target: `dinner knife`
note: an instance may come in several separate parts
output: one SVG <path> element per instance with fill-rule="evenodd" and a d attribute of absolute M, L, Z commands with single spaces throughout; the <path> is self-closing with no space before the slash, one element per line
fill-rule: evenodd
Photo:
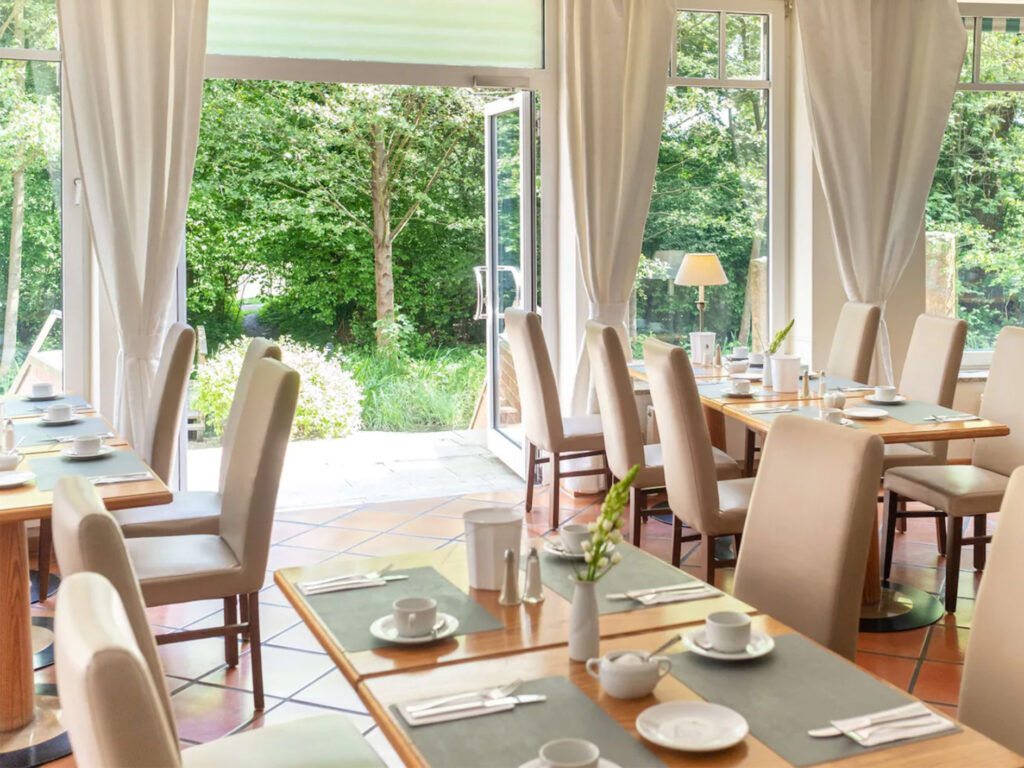
<path fill-rule="evenodd" d="M 99 485 L 112 484 L 143 481 L 153 479 L 151 472 L 136 472 L 117 475 L 107 475 L 90 478 L 93 485 Z"/>
<path fill-rule="evenodd" d="M 494 709 L 499 710 L 512 708 L 520 704 L 526 704 L 546 701 L 546 695 L 536 694 L 522 694 L 519 695 L 484 701 L 473 701 L 433 708 L 419 714 L 420 718 L 432 718 L 449 714 L 484 709 Z"/>
<path fill-rule="evenodd" d="M 621 593 L 613 593 L 606 595 L 606 599 L 611 600 L 638 599 L 644 596 L 668 592 L 685 591 L 703 589 L 710 585 L 697 581 L 680 584 L 646 589 L 634 590 Z"/>

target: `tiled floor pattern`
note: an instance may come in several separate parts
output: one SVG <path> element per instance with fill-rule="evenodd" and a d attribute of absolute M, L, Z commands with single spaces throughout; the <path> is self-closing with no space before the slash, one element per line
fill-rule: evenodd
<path fill-rule="evenodd" d="M 263 660 L 267 703 L 263 714 L 253 712 L 247 652 L 235 670 L 224 665 L 222 640 L 212 639 L 160 647 L 182 743 L 196 744 L 244 730 L 329 710 L 341 710 L 358 726 L 391 767 L 403 765 L 356 695 L 272 582 L 273 569 L 355 555 L 368 557 L 440 548 L 462 536 L 461 513 L 485 504 L 522 505 L 522 491 L 507 490 L 456 497 L 382 503 L 355 507 L 331 507 L 279 510 L 273 532 L 273 544 L 260 606 L 264 640 Z M 962 666 L 978 579 L 972 570 L 961 571 L 959 610 L 931 627 L 900 633 L 860 635 L 856 662 L 870 671 L 955 715 Z M 934 542 L 934 526 L 931 520 L 911 520 L 908 534 L 898 536 L 893 579 L 936 594 L 942 589 L 944 573 Z M 221 601 L 152 608 L 148 610 L 156 632 L 206 626 L 220 621 Z M 598 497 L 575 498 L 562 494 L 562 520 L 589 521 L 599 513 Z M 671 527 L 651 520 L 644 526 L 642 547 L 666 559 L 669 555 Z M 538 489 L 533 513 L 528 516 L 527 526 L 530 536 L 546 533 L 548 493 Z M 703 556 L 699 546 L 684 550 L 684 568 L 695 574 Z M 720 572 L 717 585 L 730 590 L 732 570 Z M 53 682 L 53 667 L 37 672 L 38 682 Z M 51 614 L 53 601 L 33 609 L 39 615 Z M 73 757 L 51 765 L 74 768 Z M 968 552 L 962 562 L 971 563 Z"/>

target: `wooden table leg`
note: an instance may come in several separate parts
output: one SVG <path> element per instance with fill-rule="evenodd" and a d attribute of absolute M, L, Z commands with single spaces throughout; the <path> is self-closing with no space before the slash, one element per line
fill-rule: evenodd
<path fill-rule="evenodd" d="M 862 605 L 874 605 L 880 602 L 882 597 L 880 563 L 878 526 L 876 520 L 876 524 L 872 526 L 862 597 Z"/>
<path fill-rule="evenodd" d="M 722 450 L 726 449 L 725 417 L 723 412 L 704 407 L 704 413 L 712 445 Z"/>
<path fill-rule="evenodd" d="M 756 432 L 749 427 L 745 427 L 745 434 L 744 472 L 744 477 L 754 477 L 754 463 L 756 444 Z"/>
<path fill-rule="evenodd" d="M 28 552 L 24 521 L 0 524 L 0 732 L 20 729 L 34 718 L 35 706 L 30 617 Z"/>

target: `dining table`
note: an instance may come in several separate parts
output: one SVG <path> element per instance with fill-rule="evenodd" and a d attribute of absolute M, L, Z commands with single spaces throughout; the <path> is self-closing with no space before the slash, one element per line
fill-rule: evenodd
<path fill-rule="evenodd" d="M 67 734 L 59 720 L 59 702 L 55 685 L 34 683 L 34 655 L 54 641 L 48 619 L 33 621 L 30 608 L 30 567 L 25 522 L 50 518 L 53 499 L 53 485 L 59 476 L 80 473 L 98 478 L 106 471 L 103 467 L 126 465 L 140 466 L 149 472 L 150 478 L 126 482 L 104 482 L 96 487 L 107 509 L 118 509 L 171 503 L 171 490 L 134 453 L 123 438 L 116 434 L 106 442 L 116 449 L 107 457 L 97 461 L 75 463 L 60 457 L 60 443 L 40 445 L 25 451 L 16 471 L 33 471 L 37 477 L 20 486 L 0 490 L 0 765 L 34 766 L 57 759 L 71 752 Z M 17 423 L 30 423 L 39 416 L 30 416 Z M 50 427 L 57 433 L 61 427 Z"/>

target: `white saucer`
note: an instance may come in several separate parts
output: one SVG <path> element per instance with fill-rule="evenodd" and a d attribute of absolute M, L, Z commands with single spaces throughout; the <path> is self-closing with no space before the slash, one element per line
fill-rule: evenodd
<path fill-rule="evenodd" d="M 866 420 L 874 420 L 886 418 L 889 415 L 887 411 L 879 408 L 865 407 L 853 407 L 844 409 L 844 414 L 847 418 Z"/>
<path fill-rule="evenodd" d="M 744 399 L 749 399 L 755 397 L 755 392 L 741 393 L 726 390 L 728 391 L 723 391 L 723 396 L 728 397 Z"/>
<path fill-rule="evenodd" d="M 448 614 L 438 611 L 438 622 L 441 626 L 434 633 L 413 637 L 399 636 L 392 613 L 375 620 L 370 626 L 369 631 L 377 639 L 397 644 L 423 644 L 446 638 L 454 634 L 459 625 L 458 619 Z"/>
<path fill-rule="evenodd" d="M 735 653 L 728 653 L 702 647 L 699 643 L 706 643 L 706 628 L 699 627 L 684 634 L 683 641 L 685 646 L 691 651 L 698 655 L 718 660 L 729 661 L 744 661 L 761 657 L 771 652 L 775 646 L 774 639 L 770 635 L 756 631 L 751 631 L 751 639 L 744 651 Z"/>
<path fill-rule="evenodd" d="M 63 393 L 53 393 L 53 394 L 46 396 L 39 397 L 30 395 L 25 395 L 25 400 L 31 402 L 39 402 L 50 401 L 58 399 L 64 397 Z"/>
<path fill-rule="evenodd" d="M 35 479 L 36 475 L 28 471 L 0 471 L 0 489 L 5 489 L 18 487 L 27 483 Z"/>
<path fill-rule="evenodd" d="M 759 381 L 763 378 L 763 373 L 757 372 L 751 372 L 747 372 L 737 373 L 729 375 L 731 379 L 740 379 L 750 381 Z"/>
<path fill-rule="evenodd" d="M 652 742 L 666 748 L 689 752 L 710 752 L 729 748 L 743 741 L 749 731 L 747 721 L 737 712 L 724 706 L 702 701 L 675 701 L 655 705 L 641 712 L 635 723 L 640 735 Z"/>
<path fill-rule="evenodd" d="M 526 762 L 519 766 L 519 768 L 545 768 L 539 757 L 537 757 Z M 622 768 L 617 764 L 605 758 L 601 757 L 598 762 L 598 768 Z"/>
<path fill-rule="evenodd" d="M 868 402 L 879 405 L 896 405 L 905 403 L 908 398 L 902 395 L 896 395 L 894 399 L 890 400 L 883 400 L 875 398 L 873 395 L 867 395 L 863 398 Z"/>
<path fill-rule="evenodd" d="M 65 447 L 60 451 L 61 455 L 67 459 L 81 461 L 102 458 L 109 455 L 115 451 L 114 447 L 107 445 L 102 445 L 96 453 L 85 454 L 75 453 L 73 445 Z"/>
<path fill-rule="evenodd" d="M 546 552 L 566 560 L 584 561 L 584 553 L 577 554 L 569 552 L 563 549 L 558 548 L 551 540 L 546 540 L 542 549 Z M 607 547 L 606 554 L 613 552 L 616 546 L 612 544 Z"/>
<path fill-rule="evenodd" d="M 82 421 L 83 417 L 79 415 L 72 415 L 69 419 L 56 420 L 52 420 L 44 413 L 40 418 L 40 423 L 46 426 L 63 426 L 78 423 Z"/>

